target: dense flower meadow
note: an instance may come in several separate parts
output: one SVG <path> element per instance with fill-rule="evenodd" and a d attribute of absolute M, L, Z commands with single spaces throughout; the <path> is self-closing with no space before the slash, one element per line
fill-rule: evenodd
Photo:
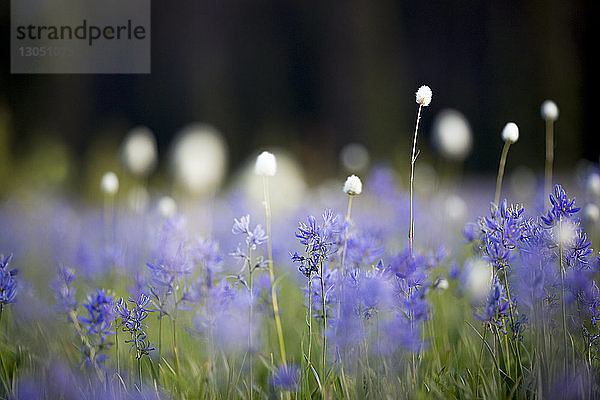
<path fill-rule="evenodd" d="M 502 190 L 502 178 L 509 146 L 518 140 L 518 127 L 506 125 L 495 199 L 489 183 L 433 184 L 431 191 L 419 191 L 417 132 L 422 110 L 431 100 L 431 89 L 422 86 L 417 93 L 418 113 L 407 185 L 390 165 L 375 165 L 362 175 L 308 190 L 292 207 L 274 207 L 273 199 L 287 196 L 274 179 L 278 172 L 276 156 L 266 151 L 258 156 L 254 170 L 260 200 L 253 200 L 235 185 L 228 192 L 174 197 L 149 195 L 143 202 L 121 202 L 118 176 L 111 173 L 102 177 L 102 201 L 90 204 L 64 196 L 37 193 L 24 201 L 3 200 L 0 209 L 0 375 L 2 398 L 96 399 L 361 398 L 599 398 L 600 259 L 591 242 L 597 243 L 600 196 L 600 171 L 595 165 L 552 187 L 548 176 L 530 192 Z M 141 165 L 156 163 L 133 152 Z M 145 168 L 129 168 L 143 175 Z M 193 172 L 185 178 L 195 183 Z"/>

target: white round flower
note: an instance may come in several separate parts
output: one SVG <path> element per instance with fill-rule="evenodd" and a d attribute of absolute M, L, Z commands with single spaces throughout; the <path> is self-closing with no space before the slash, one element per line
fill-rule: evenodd
<path fill-rule="evenodd" d="M 108 195 L 112 195 L 116 194 L 119 188 L 119 181 L 115 173 L 111 172 L 106 172 L 103 176 L 101 180 L 101 189 L 103 193 Z"/>
<path fill-rule="evenodd" d="M 445 200 L 444 206 L 445 210 L 445 214 L 453 221 L 462 222 L 467 218 L 468 213 L 468 209 L 467 205 L 464 200 L 460 197 L 454 194 L 450 194 Z"/>
<path fill-rule="evenodd" d="M 456 110 L 447 109 L 440 112 L 436 117 L 433 123 L 433 137 L 434 143 L 439 152 L 446 158 L 461 161 L 465 159 L 471 151 L 472 145 L 472 134 L 470 125 L 464 115 Z"/>
<path fill-rule="evenodd" d="M 587 178 L 586 184 L 586 188 L 591 195 L 595 196 L 600 196 L 600 175 L 596 173 L 591 173 Z"/>
<path fill-rule="evenodd" d="M 598 221 L 600 218 L 600 210 L 597 205 L 596 205 L 592 203 L 589 203 L 585 205 L 583 212 L 584 215 L 587 220 L 594 222 Z"/>
<path fill-rule="evenodd" d="M 465 280 L 465 284 L 467 291 L 472 295 L 474 302 L 482 301 L 489 293 L 490 285 L 492 276 L 489 264 L 480 258 L 471 258 L 466 261 L 464 266 Z"/>
<path fill-rule="evenodd" d="M 136 127 L 129 132 L 122 145 L 121 152 L 122 162 L 129 172 L 135 175 L 141 176 L 145 176 L 151 173 L 157 162 L 157 147 L 155 138 L 151 130 L 146 127 Z"/>
<path fill-rule="evenodd" d="M 349 143 L 342 148 L 340 152 L 340 159 L 343 166 L 347 171 L 352 172 L 356 172 L 365 170 L 368 167 L 370 160 L 369 152 L 365 146 L 359 143 Z"/>
<path fill-rule="evenodd" d="M 177 182 L 193 194 L 210 194 L 217 190 L 225 176 L 226 162 L 226 146 L 221 134 L 214 128 L 205 124 L 193 124 L 184 128 L 178 135 L 173 144 L 171 151 L 171 164 Z"/>
<path fill-rule="evenodd" d="M 421 105 L 424 106 L 428 106 L 430 103 L 432 99 L 432 91 L 428 86 L 424 85 L 420 87 L 419 88 L 416 93 L 416 102 Z"/>
<path fill-rule="evenodd" d="M 360 179 L 360 178 L 355 175 L 350 175 L 345 182 L 343 189 L 344 193 L 345 193 L 352 196 L 360 194 L 362 191 L 362 183 Z"/>
<path fill-rule="evenodd" d="M 267 151 L 263 151 L 256 159 L 255 168 L 255 174 L 262 176 L 267 176 L 271 177 L 275 175 L 277 170 L 277 165 L 276 158 L 274 154 Z"/>
<path fill-rule="evenodd" d="M 541 110 L 541 114 L 543 119 L 547 121 L 556 121 L 559 115 L 559 110 L 556 104 L 556 103 L 551 100 L 547 100 L 542 103 Z"/>
<path fill-rule="evenodd" d="M 158 200 L 157 207 L 159 213 L 162 217 L 167 218 L 171 217 L 175 215 L 177 211 L 177 205 L 174 199 L 169 196 L 163 196 Z"/>
<path fill-rule="evenodd" d="M 517 141 L 519 137 L 519 129 L 517 125 L 513 122 L 508 122 L 503 129 L 503 130 L 501 135 L 504 142 L 509 141 L 512 143 L 518 142 Z"/>

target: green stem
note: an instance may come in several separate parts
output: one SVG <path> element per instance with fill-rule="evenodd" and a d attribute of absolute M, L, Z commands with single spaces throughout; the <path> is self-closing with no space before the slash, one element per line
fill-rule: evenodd
<path fill-rule="evenodd" d="M 325 296 L 326 296 L 324 280 L 324 265 L 322 261 L 320 263 L 321 292 L 322 302 L 323 321 L 322 342 L 322 379 L 325 380 L 326 376 L 326 360 L 327 344 L 326 333 L 327 325 L 326 300 Z M 325 381 L 322 382 L 323 387 L 325 387 Z"/>
<path fill-rule="evenodd" d="M 159 323 L 158 342 L 158 365 L 160 371 L 161 356 L 162 342 L 162 320 L 164 316 L 162 315 L 160 309 L 158 314 L 159 318 Z"/>
<path fill-rule="evenodd" d="M 411 255 L 413 250 L 414 232 L 414 216 L 413 212 L 414 182 L 414 166 L 417 158 L 416 149 L 417 137 L 418 129 L 422 107 L 422 105 L 419 105 L 415 128 L 414 135 L 412 151 L 411 160 L 410 185 L 410 216 L 409 239 L 409 248 Z"/>
<path fill-rule="evenodd" d="M 249 317 L 249 323 L 248 344 L 250 356 L 249 358 L 250 370 L 250 381 L 249 394 L 250 400 L 254 399 L 253 398 L 253 382 L 254 368 L 253 363 L 253 340 L 252 336 L 253 324 L 253 270 L 251 254 L 252 249 L 249 244 L 248 249 L 248 259 L 249 281 L 250 300 Z"/>
<path fill-rule="evenodd" d="M 263 186 L 265 205 L 267 239 L 267 243 L 269 262 L 269 273 L 271 288 L 271 297 L 275 323 L 281 357 L 283 365 L 286 366 L 286 353 L 281 321 L 279 313 L 278 299 L 275 285 L 274 262 L 272 253 L 271 226 L 271 215 L 270 200 L 268 184 L 268 177 L 263 176 Z"/>
<path fill-rule="evenodd" d="M 553 122 L 550 120 L 546 120 L 546 146 L 545 169 L 545 193 L 546 195 L 550 192 L 552 184 L 553 165 L 554 153 L 554 143 Z"/>
<path fill-rule="evenodd" d="M 484 348 L 485 340 L 487 332 L 487 328 L 485 324 L 484 325 L 484 333 L 482 336 L 482 342 L 479 355 L 478 362 L 478 370 L 476 388 L 476 395 L 475 397 L 477 400 L 478 396 L 479 388 L 479 384 L 481 376 L 482 367 L 481 365 L 483 352 Z"/>
<path fill-rule="evenodd" d="M 312 337 L 312 280 L 309 276 L 308 289 L 308 297 L 309 299 L 307 316 L 308 330 L 308 366 L 310 367 L 311 363 L 311 359 Z"/>
<path fill-rule="evenodd" d="M 180 364 L 179 360 L 177 347 L 176 330 L 176 319 L 175 314 L 173 314 L 172 325 L 173 345 L 174 357 L 177 370 L 178 374 L 180 370 Z"/>
<path fill-rule="evenodd" d="M 119 349 L 118 330 L 119 330 L 118 327 L 115 331 L 115 350 L 116 354 L 117 370 L 117 374 L 120 374 L 120 360 Z"/>
<path fill-rule="evenodd" d="M 563 260 L 562 238 L 559 237 L 559 262 L 560 266 L 561 286 L 560 288 L 561 292 L 561 302 L 562 324 L 563 331 L 564 357 L 564 373 L 567 373 L 567 368 L 568 364 L 567 359 L 568 352 L 567 347 L 567 332 L 566 315 L 566 311 L 564 295 L 564 283 L 565 269 L 564 265 Z M 562 217 L 559 217 L 559 232 L 562 232 Z"/>
<path fill-rule="evenodd" d="M 342 277 L 344 276 L 345 264 L 345 260 L 347 248 L 347 247 L 348 225 L 350 220 L 351 210 L 352 205 L 353 195 L 349 195 L 346 218 L 345 219 L 346 223 L 344 239 L 342 255 L 341 262 L 341 273 Z"/>
<path fill-rule="evenodd" d="M 515 328 L 514 319 L 514 313 L 510 291 L 509 283 L 507 278 L 506 265 L 503 269 L 504 275 L 505 286 L 509 303 L 509 313 L 512 326 L 512 330 Z M 518 379 L 522 373 L 522 369 L 520 352 L 518 340 L 518 337 L 514 337 L 515 353 L 517 360 L 516 370 L 517 378 Z M 510 371 L 510 365 L 507 370 Z"/>
<path fill-rule="evenodd" d="M 506 140 L 502 151 L 497 177 L 495 197 L 494 204 L 499 205 L 500 196 L 501 192 L 501 187 L 504 174 L 505 167 L 507 156 L 508 150 L 511 144 L 511 140 Z"/>

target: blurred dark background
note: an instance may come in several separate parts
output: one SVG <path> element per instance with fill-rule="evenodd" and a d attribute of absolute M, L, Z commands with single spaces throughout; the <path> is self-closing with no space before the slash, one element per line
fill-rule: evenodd
<path fill-rule="evenodd" d="M 556 125 L 556 168 L 568 168 L 582 158 L 597 162 L 599 154 L 593 104 L 597 90 L 597 43 L 592 39 L 597 9 L 594 1 L 424 1 L 358 0 L 320 2 L 288 0 L 232 1 L 172 1 L 152 1 L 152 74 L 146 75 L 10 75 L 10 1 L 0 2 L 3 59 L 0 65 L 0 175 L 3 185 L 20 176 L 20 171 L 59 141 L 63 149 L 46 157 L 68 157 L 73 166 L 70 180 L 76 185 L 84 178 L 81 167 L 94 151 L 109 143 L 118 143 L 132 126 L 146 125 L 156 133 L 162 158 L 177 131 L 192 121 L 206 122 L 220 129 L 228 142 L 232 169 L 247 157 L 249 152 L 273 145 L 290 149 L 314 181 L 339 171 L 338 152 L 347 142 L 363 142 L 374 158 L 408 168 L 411 138 L 416 114 L 414 91 L 424 83 L 433 89 L 433 103 L 423 111 L 421 144 L 425 158 L 435 156 L 428 148 L 429 128 L 436 113 L 447 106 L 465 113 L 474 131 L 474 150 L 465 162 L 464 171 L 495 173 L 502 144 L 499 133 L 508 120 L 519 124 L 521 137 L 509 156 L 537 172 L 542 171 L 544 156 L 544 124 L 540 117 L 540 105 L 546 98 L 556 101 L 561 113 Z"/>

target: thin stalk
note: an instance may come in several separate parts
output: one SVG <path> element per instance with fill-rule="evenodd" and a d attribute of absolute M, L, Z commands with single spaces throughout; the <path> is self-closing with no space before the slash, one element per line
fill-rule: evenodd
<path fill-rule="evenodd" d="M 250 400 L 254 399 L 253 398 L 253 385 L 254 371 L 252 351 L 253 345 L 252 335 L 253 323 L 253 270 L 251 254 L 252 249 L 249 244 L 248 249 L 248 258 L 249 280 L 250 299 L 249 318 L 249 323 L 248 344 L 250 355 L 249 359 L 250 371 L 250 381 L 249 394 Z"/>
<path fill-rule="evenodd" d="M 416 152 L 416 148 L 418 128 L 422 109 L 422 105 L 420 103 L 418 110 L 414 134 L 413 145 L 412 149 L 411 162 L 410 185 L 410 217 L 409 240 L 409 248 L 411 255 L 413 250 L 414 232 L 414 219 L 413 208 L 414 186 L 414 166 L 418 155 Z"/>
<path fill-rule="evenodd" d="M 495 197 L 494 204 L 499 205 L 502 182 L 504 174 L 505 167 L 507 156 L 508 150 L 512 142 L 510 140 L 506 140 L 502 151 L 497 177 Z"/>
<path fill-rule="evenodd" d="M 322 379 L 325 379 L 326 375 L 326 363 L 327 341 L 326 337 L 327 321 L 326 304 L 324 278 L 324 266 L 322 260 L 320 263 L 321 292 L 322 302 L 323 321 L 322 342 Z M 323 382 L 323 386 L 325 386 L 325 382 Z"/>
<path fill-rule="evenodd" d="M 162 343 L 162 320 L 164 316 L 161 315 L 161 311 L 159 309 L 159 315 L 158 313 L 159 319 L 159 323 L 158 342 L 158 369 L 160 370 Z"/>
<path fill-rule="evenodd" d="M 118 333 L 119 329 L 117 328 L 115 331 L 115 350 L 116 354 L 117 370 L 117 374 L 120 374 L 120 363 L 119 346 Z"/>
<path fill-rule="evenodd" d="M 353 195 L 349 195 L 346 218 L 345 219 L 346 223 L 344 239 L 342 255 L 341 262 L 341 275 L 344 276 L 345 264 L 345 260 L 347 248 L 347 247 L 348 225 L 350 220 L 351 210 L 352 205 Z"/>
<path fill-rule="evenodd" d="M 142 389 L 142 372 L 141 357 L 138 357 L 137 361 L 138 363 L 138 368 L 139 380 L 139 384 L 140 392 Z"/>
<path fill-rule="evenodd" d="M 514 312 L 512 302 L 509 285 L 506 270 L 506 266 L 503 269 L 504 274 L 505 286 L 509 303 L 509 310 L 511 323 L 513 329 L 515 328 L 514 321 Z M 516 371 L 517 377 L 517 381 L 522 372 L 522 369 L 520 351 L 519 347 L 518 338 L 514 338 L 516 339 L 514 343 L 515 347 L 515 352 L 517 359 Z M 510 371 L 510 365 L 507 370 Z"/>
<path fill-rule="evenodd" d="M 554 153 L 554 142 L 553 121 L 548 119 L 546 122 L 546 146 L 545 169 L 545 194 L 548 194 L 550 192 L 552 185 L 553 165 Z"/>
<path fill-rule="evenodd" d="M 278 300 L 275 284 L 274 263 L 272 252 L 271 227 L 271 216 L 270 199 L 268 183 L 268 177 L 263 175 L 263 186 L 265 206 L 266 222 L 267 243 L 269 262 L 269 273 L 271 288 L 271 293 L 272 305 L 280 353 L 283 365 L 286 366 L 286 353 L 281 321 L 279 313 Z"/>
<path fill-rule="evenodd" d="M 482 342 L 478 359 L 478 371 L 476 387 L 476 394 L 475 398 L 478 398 L 479 386 L 481 375 L 482 366 L 481 365 L 483 352 L 484 348 L 485 340 L 487 332 L 487 328 L 485 324 L 484 325 L 484 333 L 482 337 Z"/>
<path fill-rule="evenodd" d="M 560 266 L 561 286 L 560 288 L 561 292 L 561 304 L 562 322 L 563 334 L 564 350 L 565 352 L 563 362 L 564 360 L 564 373 L 566 373 L 568 364 L 567 359 L 567 332 L 566 315 L 566 311 L 564 295 L 564 283 L 565 269 L 563 261 L 563 255 L 562 242 L 559 237 L 559 262 Z M 563 231 L 562 230 L 562 217 L 559 218 L 559 232 Z"/>
<path fill-rule="evenodd" d="M 308 333 L 308 366 L 310 367 L 311 363 L 311 359 L 312 337 L 312 279 L 313 278 L 309 277 L 308 286 L 308 297 L 309 299 L 307 315 Z"/>
<path fill-rule="evenodd" d="M 176 321 L 175 314 L 172 320 L 172 327 L 173 343 L 173 347 L 175 362 L 177 370 L 178 374 L 180 370 L 180 364 L 179 360 L 177 347 L 176 330 Z"/>

